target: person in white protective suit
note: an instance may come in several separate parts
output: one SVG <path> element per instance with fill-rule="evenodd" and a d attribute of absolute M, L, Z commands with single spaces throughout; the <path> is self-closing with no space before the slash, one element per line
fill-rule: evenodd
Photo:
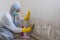
<path fill-rule="evenodd" d="M 0 33 L 1 37 L 0 38 L 3 37 L 4 39 L 5 40 L 14 40 L 14 36 L 13 33 L 17 33 L 24 32 L 26 33 L 31 32 L 32 28 L 32 26 L 31 26 L 27 28 L 23 28 L 17 27 L 15 20 L 15 17 L 13 16 L 17 16 L 21 9 L 21 6 L 19 2 L 15 2 L 11 7 L 10 11 L 3 16 L 2 19 L 0 26 Z M 21 20 L 25 19 L 23 18 L 18 17 L 20 18 L 19 22 L 20 25 L 21 23 L 20 19 Z"/>

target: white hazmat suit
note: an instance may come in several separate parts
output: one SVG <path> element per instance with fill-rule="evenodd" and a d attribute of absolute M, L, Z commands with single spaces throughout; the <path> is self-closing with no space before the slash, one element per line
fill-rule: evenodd
<path fill-rule="evenodd" d="M 11 7 L 10 11 L 7 13 L 2 17 L 2 21 L 0 23 L 1 23 L 0 26 L 0 35 L 2 35 L 0 38 L 3 37 L 4 40 L 14 40 L 14 37 L 12 32 L 17 33 L 18 33 L 22 32 L 22 28 L 16 27 L 15 23 L 14 25 L 14 20 L 15 20 L 13 15 L 16 11 L 21 9 L 20 3 L 19 2 L 15 2 Z M 2 40 L 2 39 L 1 38 L 1 40 Z"/>
<path fill-rule="evenodd" d="M 13 31 L 15 33 L 25 32 L 26 33 L 26 32 L 31 32 L 31 30 L 32 28 L 31 28 L 32 26 L 28 27 L 28 28 L 20 28 L 20 27 L 19 28 L 17 24 L 19 24 L 21 26 L 22 23 L 22 20 L 24 20 L 23 16 L 22 18 L 18 15 L 18 12 L 20 12 L 21 9 L 21 6 L 19 2 L 16 2 L 11 6 L 10 11 L 3 16 L 2 19 L 0 23 L 2 23 L 0 24 L 0 36 L 1 36 L 0 38 L 3 37 L 4 40 L 14 40 Z M 19 20 L 15 20 L 15 16 L 17 16 L 19 18 Z M 17 15 L 18 15 L 18 16 Z"/>

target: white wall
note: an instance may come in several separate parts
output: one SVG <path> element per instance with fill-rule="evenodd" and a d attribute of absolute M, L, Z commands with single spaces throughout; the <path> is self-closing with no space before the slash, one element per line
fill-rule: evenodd
<path fill-rule="evenodd" d="M 35 27 L 33 33 L 34 34 L 41 37 L 39 38 L 42 40 L 50 40 L 48 39 L 56 40 L 60 39 L 59 36 L 60 38 L 60 36 L 57 35 L 60 35 L 59 32 L 60 34 L 60 0 L 22 0 L 21 5 L 22 3 L 22 7 L 24 11 L 25 14 L 29 8 L 31 11 L 31 17 L 34 17 L 30 19 L 32 20 L 33 19 L 35 20 L 31 21 L 29 22 L 31 22 L 35 24 Z M 33 21 L 34 21 L 35 22 L 33 22 Z M 37 33 L 38 33 L 38 34 L 37 35 Z"/>
<path fill-rule="evenodd" d="M 53 20 L 60 20 L 60 0 L 22 0 L 22 2 L 21 2 L 24 12 L 26 12 L 29 8 L 31 11 L 31 15 L 32 13 L 35 18 L 35 16 L 38 17 L 38 15 L 41 19 L 45 21 L 51 20 L 55 21 Z"/>

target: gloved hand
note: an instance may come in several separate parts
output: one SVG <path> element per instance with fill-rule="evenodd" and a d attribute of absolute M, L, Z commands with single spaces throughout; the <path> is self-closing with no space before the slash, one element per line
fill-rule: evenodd
<path fill-rule="evenodd" d="M 26 15 L 25 14 L 24 20 L 27 21 L 30 17 L 30 11 L 29 9 Z"/>
<path fill-rule="evenodd" d="M 22 32 L 27 33 L 32 31 L 32 26 L 27 27 L 29 28 L 22 28 Z"/>
<path fill-rule="evenodd" d="M 27 32 L 31 32 L 32 30 L 32 26 L 30 26 L 27 28 L 26 29 Z"/>

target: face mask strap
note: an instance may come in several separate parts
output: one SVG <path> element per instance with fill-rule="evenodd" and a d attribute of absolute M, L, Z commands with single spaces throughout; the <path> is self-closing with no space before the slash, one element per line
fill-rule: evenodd
<path fill-rule="evenodd" d="M 18 16 L 18 12 L 14 12 L 13 14 L 14 18 L 14 24 L 15 22 L 15 16 Z"/>

